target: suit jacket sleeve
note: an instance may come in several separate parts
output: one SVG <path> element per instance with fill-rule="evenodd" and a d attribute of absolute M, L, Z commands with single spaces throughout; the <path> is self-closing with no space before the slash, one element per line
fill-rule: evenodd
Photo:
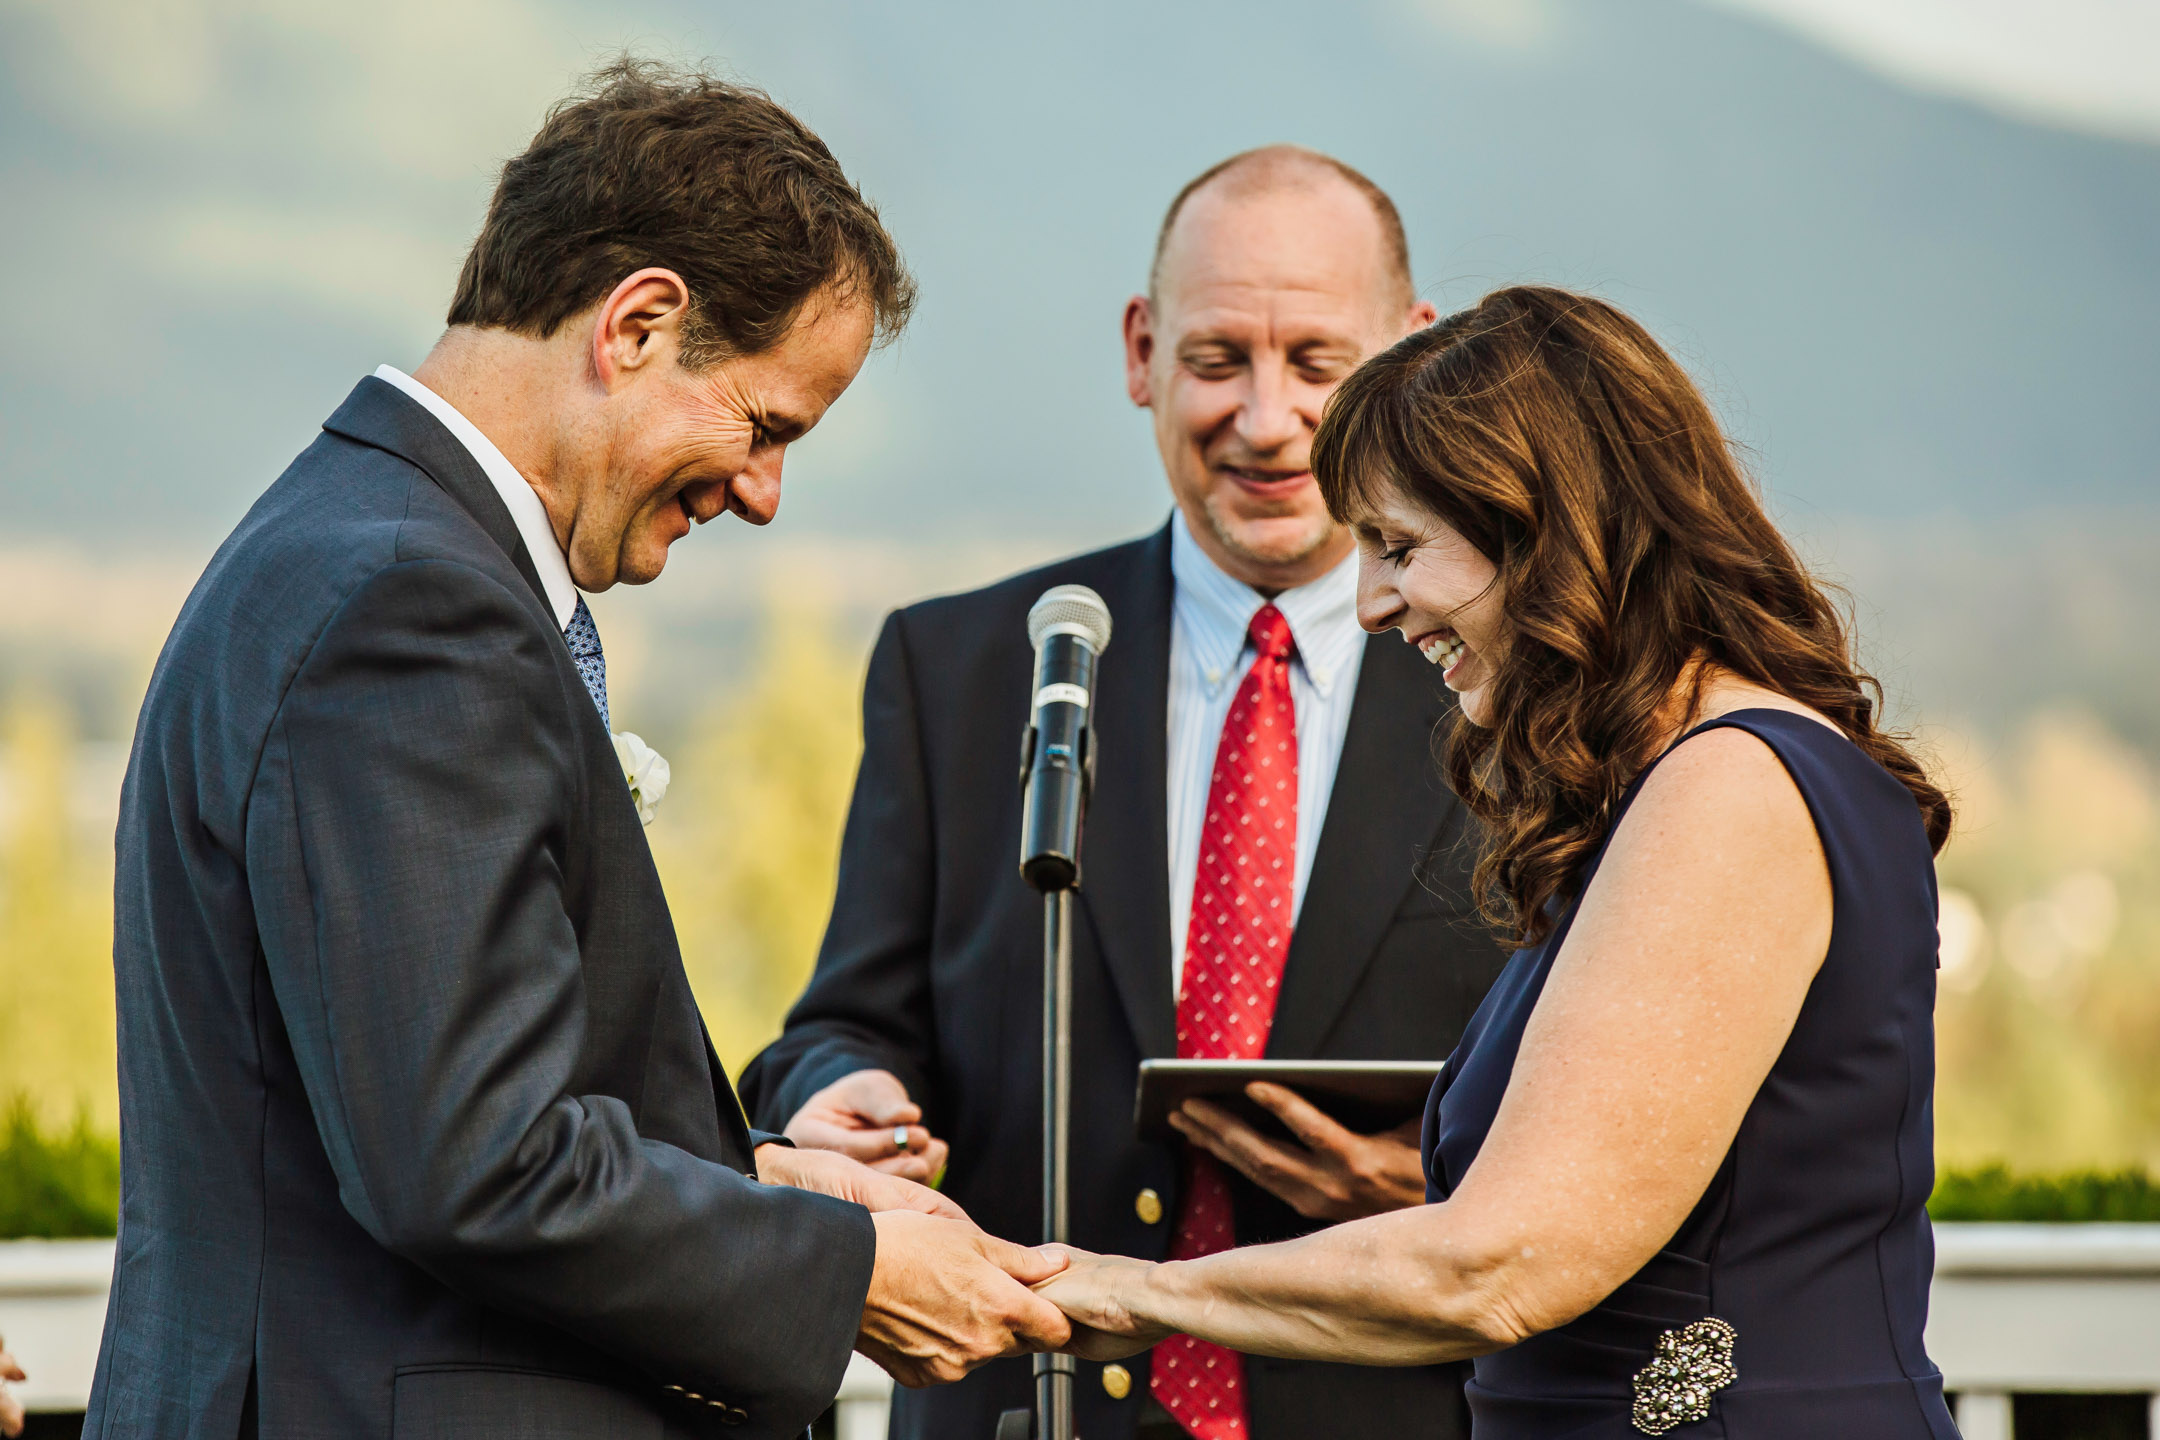
<path fill-rule="evenodd" d="M 874 1230 L 861 1207 L 757 1181 L 642 1134 L 624 1099 L 584 1091 L 585 974 L 564 898 L 564 857 L 595 777 L 578 759 L 569 695 L 530 608 L 491 577 L 449 561 L 408 561 L 384 568 L 344 601 L 297 670 L 265 746 L 248 812 L 249 872 L 271 983 L 345 1207 L 375 1240 L 474 1300 L 560 1327 L 666 1381 L 738 1403 L 765 1425 L 800 1428 L 834 1392 L 854 1340 L 874 1255 Z"/>
<path fill-rule="evenodd" d="M 888 616 L 870 661 L 863 700 L 864 752 L 843 836 L 836 901 L 812 980 L 788 1017 L 783 1035 L 746 1067 L 741 1084 L 753 1123 L 781 1129 L 811 1095 L 847 1073 L 872 1068 L 893 1071 L 935 1123 L 936 1036 L 930 965 L 937 884 L 931 804 L 922 745 L 919 701 L 903 612 Z"/>

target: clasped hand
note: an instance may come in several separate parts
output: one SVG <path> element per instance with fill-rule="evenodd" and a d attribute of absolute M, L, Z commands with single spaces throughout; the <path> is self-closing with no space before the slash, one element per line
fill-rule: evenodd
<path fill-rule="evenodd" d="M 1146 1262 L 1052 1246 L 1030 1249 L 986 1235 L 950 1200 L 916 1181 L 933 1179 L 944 1166 L 946 1146 L 922 1125 L 923 1113 L 891 1072 L 869 1069 L 845 1076 L 812 1097 L 790 1121 L 787 1134 L 801 1149 L 765 1146 L 757 1158 L 766 1178 L 839 1196 L 869 1207 L 878 1230 L 878 1255 L 857 1346 L 906 1386 L 948 1383 L 988 1360 L 1034 1351 L 1065 1350 L 1091 1360 L 1117 1359 L 1147 1349 L 1170 1331 L 1139 1316 L 1129 1302 L 1155 1268 Z M 1288 1088 L 1256 1082 L 1246 1093 L 1284 1122 L 1295 1140 L 1268 1139 L 1221 1107 L 1192 1100 L 1170 1118 L 1181 1135 L 1309 1217 L 1337 1222 L 1420 1204 L 1424 1195 L 1413 1125 L 1372 1137 L 1353 1133 Z"/>
<path fill-rule="evenodd" d="M 1354 1133 L 1287 1088 L 1262 1082 L 1248 1085 L 1246 1095 L 1280 1119 L 1295 1139 L 1287 1142 L 1264 1136 L 1223 1107 L 1194 1099 L 1170 1115 L 1171 1123 L 1186 1139 L 1281 1199 L 1307 1218 L 1341 1222 L 1416 1206 L 1425 1198 L 1414 1123 L 1375 1136 Z M 1064 1268 L 1034 1287 L 1037 1294 L 1055 1303 L 1072 1321 L 1068 1352 L 1096 1362 L 1120 1359 L 1150 1347 L 1171 1333 L 1171 1326 L 1149 1316 L 1143 1297 L 1158 1300 L 1166 1271 L 1150 1262 L 1119 1256 L 1097 1255 L 1063 1246 L 1046 1247 L 1066 1260 Z"/>
<path fill-rule="evenodd" d="M 870 1208 L 876 1232 L 876 1257 L 855 1347 L 904 1385 L 915 1387 L 955 1381 L 982 1363 L 1005 1356 L 1066 1348 L 1074 1332 L 1060 1309 L 1028 1288 L 1057 1274 L 1066 1264 L 1064 1255 L 1011 1243 L 981 1231 L 953 1201 L 916 1182 L 878 1171 L 840 1155 L 767 1144 L 756 1155 L 761 1179 L 851 1200 Z"/>
<path fill-rule="evenodd" d="M 1042 1248 L 1063 1260 L 1064 1268 L 1034 1286 L 1035 1292 L 1061 1310 L 1070 1322 L 1070 1339 L 1061 1349 L 1080 1358 L 1098 1362 L 1122 1359 L 1153 1346 L 1172 1333 L 1171 1328 L 1140 1315 L 1132 1302 L 1135 1294 L 1160 1267 L 1155 1263 L 1123 1256 L 1094 1254 L 1067 1246 L 1053 1245 Z"/>

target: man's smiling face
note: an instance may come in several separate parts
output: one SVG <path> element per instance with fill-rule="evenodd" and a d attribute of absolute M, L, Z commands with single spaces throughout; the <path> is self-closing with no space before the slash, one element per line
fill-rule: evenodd
<path fill-rule="evenodd" d="M 1362 360 L 1431 318 L 1430 306 L 1411 302 L 1391 265 L 1380 221 L 1366 197 L 1333 173 L 1313 173 L 1258 190 L 1225 177 L 1190 196 L 1165 244 L 1153 299 L 1132 301 L 1126 319 L 1129 393 L 1153 412 L 1157 443 L 1175 499 L 1200 546 L 1229 574 L 1270 593 L 1305 583 L 1329 571 L 1352 548 L 1348 535 L 1330 519 L 1309 470 L 1310 443 L 1328 395 Z"/>
<path fill-rule="evenodd" d="M 660 573 L 671 545 L 698 525 L 729 511 L 757 526 L 771 522 L 779 507 L 783 464 L 789 444 L 809 431 L 858 374 L 872 342 L 874 317 L 866 305 L 819 295 L 806 304 L 800 318 L 771 349 L 693 371 L 655 355 L 637 380 L 609 399 L 601 424 L 600 464 L 582 487 L 567 527 L 557 520 L 572 574 L 581 587 L 594 591 L 615 583 L 645 584 Z"/>

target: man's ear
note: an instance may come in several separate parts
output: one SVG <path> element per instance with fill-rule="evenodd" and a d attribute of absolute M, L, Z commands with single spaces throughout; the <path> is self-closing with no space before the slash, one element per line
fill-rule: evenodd
<path fill-rule="evenodd" d="M 679 355 L 691 300 L 687 284 L 674 270 L 649 266 L 625 277 L 596 310 L 592 340 L 593 369 L 603 388 L 611 390 L 633 375 Z"/>
<path fill-rule="evenodd" d="M 1124 312 L 1123 325 L 1128 397 L 1137 406 L 1148 408 L 1151 404 L 1150 371 L 1156 340 L 1151 302 L 1144 296 L 1136 295 L 1129 300 Z"/>
<path fill-rule="evenodd" d="M 1411 306 L 1408 315 L 1408 324 L 1405 331 L 1406 335 L 1434 324 L 1439 317 L 1436 306 L 1428 300 L 1420 299 Z"/>

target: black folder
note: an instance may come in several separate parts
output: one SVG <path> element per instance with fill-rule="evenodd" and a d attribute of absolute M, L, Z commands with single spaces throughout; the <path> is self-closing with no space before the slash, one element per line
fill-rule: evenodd
<path fill-rule="evenodd" d="M 1136 1130 L 1142 1139 L 1159 1140 L 1178 1138 L 1167 1122 L 1169 1114 L 1189 1098 L 1204 1098 L 1220 1104 L 1264 1134 L 1288 1139 L 1288 1131 L 1274 1115 L 1246 1097 L 1244 1086 L 1260 1080 L 1290 1088 L 1355 1133 L 1370 1134 L 1391 1129 L 1419 1116 L 1444 1061 L 1334 1061 L 1149 1059 L 1140 1063 L 1135 1113 Z"/>

